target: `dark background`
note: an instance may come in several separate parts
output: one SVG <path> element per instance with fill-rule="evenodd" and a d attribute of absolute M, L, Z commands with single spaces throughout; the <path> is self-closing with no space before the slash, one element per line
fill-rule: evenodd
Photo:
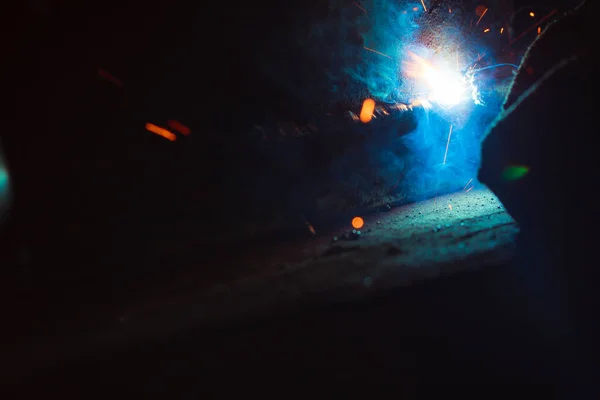
<path fill-rule="evenodd" d="M 254 125 L 268 125 L 268 121 L 294 121 L 300 125 L 314 123 L 314 116 L 349 108 L 327 94 L 331 86 L 326 77 L 326 65 L 312 57 L 298 43 L 298 33 L 348 4 L 322 1 L 267 4 L 193 5 L 185 3 L 99 2 L 40 1 L 26 2 L 12 12 L 5 37 L 7 62 L 3 66 L 6 92 L 16 96 L 3 137 L 17 199 L 18 237 L 22 246 L 40 248 L 37 258 L 44 259 L 49 255 L 81 257 L 94 254 L 93 258 L 115 252 L 138 259 L 145 243 L 172 235 L 193 235 L 212 244 L 233 238 L 246 238 L 272 231 L 271 225 L 305 231 L 302 216 L 315 218 L 315 199 L 321 194 L 330 163 L 349 146 L 359 146 L 358 139 L 340 137 L 329 132 L 266 148 L 251 130 Z M 192 129 L 193 134 L 172 144 L 143 130 L 146 121 L 164 125 L 168 119 L 180 120 Z M 97 75 L 100 67 L 124 83 L 120 88 Z M 322 45 L 334 49 L 337 37 Z M 305 88 L 299 96 L 289 86 Z M 528 41 L 526 37 L 516 53 L 522 52 Z M 493 44 L 500 54 L 503 45 Z M 464 8 L 475 6 L 467 1 Z"/>
<path fill-rule="evenodd" d="M 251 213 L 257 201 L 288 204 L 290 216 L 310 212 L 310 207 L 295 204 L 287 194 L 296 186 L 307 185 L 322 172 L 332 154 L 320 144 L 303 146 L 302 155 L 315 161 L 300 173 L 288 175 L 290 187 L 268 188 L 254 187 L 254 177 L 263 173 L 284 174 L 269 164 L 248 138 L 248 128 L 269 114 L 282 119 L 309 120 L 315 109 L 336 108 L 331 104 L 309 104 L 277 86 L 261 69 L 261 64 L 275 54 L 290 68 L 303 64 L 303 53 L 294 45 L 292 27 L 302 26 L 327 15 L 328 7 L 323 1 L 233 4 L 181 2 L 105 2 L 40 1 L 23 3 L 9 11 L 2 41 L 5 62 L 2 66 L 6 96 L 12 99 L 2 137 L 16 201 L 2 243 L 3 269 L 7 274 L 5 295 L 18 305 L 9 311 L 14 330 L 23 341 L 39 321 L 51 322 L 60 308 L 76 308 L 87 302 L 117 302 L 136 284 L 140 286 L 162 273 L 153 259 L 151 243 L 193 230 L 207 259 L 218 257 L 215 248 L 229 246 L 239 221 Z M 473 374 L 477 365 L 505 353 L 515 354 L 527 350 L 535 335 L 531 330 L 495 349 L 489 342 L 519 335 L 515 328 L 502 332 L 511 316 L 489 311 L 502 306 L 484 289 L 501 286 L 494 277 L 478 274 L 454 284 L 450 303 L 458 319 L 443 318 L 437 310 L 440 302 L 448 301 L 439 285 L 347 311 L 335 310 L 335 320 L 325 313 L 291 316 L 282 325 L 238 328 L 240 332 L 261 332 L 239 339 L 225 354 L 213 349 L 201 367 L 210 370 L 214 361 L 216 375 L 239 376 L 233 368 L 252 369 L 263 357 L 275 364 L 283 362 L 271 347 L 281 338 L 295 338 L 278 350 L 294 348 L 299 340 L 313 358 L 294 352 L 292 370 L 304 361 L 303 375 L 316 364 L 339 371 L 341 376 L 359 378 L 383 359 L 399 360 L 411 346 L 406 343 L 393 350 L 394 332 L 405 341 L 421 341 L 427 332 L 438 330 L 430 339 L 439 343 L 449 337 L 462 345 L 451 349 L 443 345 L 428 347 L 427 356 L 413 372 L 426 381 L 428 367 L 444 356 L 458 364 L 468 358 L 471 367 L 458 370 Z M 238 337 L 238 329 L 184 338 L 176 350 L 131 356 L 124 365 L 137 369 L 144 362 L 161 367 L 137 370 L 135 382 L 144 384 L 151 375 L 189 378 L 197 373 L 198 359 L 222 338 Z M 563 374 L 559 366 L 541 367 L 551 358 L 542 344 L 520 362 L 512 356 L 497 364 L 503 372 L 495 376 L 493 364 L 473 377 L 473 382 L 487 377 L 547 380 Z M 173 144 L 144 131 L 145 122 L 163 123 L 170 118 L 182 121 L 194 134 Z M 386 326 L 386 314 L 419 298 L 422 309 L 411 311 L 406 325 L 416 327 L 408 333 L 402 325 Z M 402 367 L 383 367 L 382 380 L 395 383 L 395 374 L 404 375 L 404 381 L 414 378 Z M 303 68 L 299 79 L 325 84 L 319 65 L 314 65 L 309 80 Z M 120 88 L 98 77 L 98 67 L 108 71 L 124 83 Z M 337 343 L 337 332 L 356 330 L 347 343 Z M 365 342 L 364 337 L 387 330 L 386 340 Z M 356 358 L 347 355 L 345 347 L 364 346 Z M 440 377 L 455 367 L 445 364 L 432 374 Z M 181 361 L 165 365 L 160 359 L 179 357 Z M 244 356 L 240 342 L 255 350 Z M 345 374 L 343 365 L 353 365 L 353 373 Z M 101 372 L 110 370 L 112 364 L 105 360 Z M 323 87 L 315 85 L 315 98 L 323 92 Z M 234 367 L 228 366 L 228 360 L 243 360 Z M 480 350 L 472 350 L 474 342 L 480 343 Z M 455 372 L 448 375 L 450 381 L 460 374 Z M 328 377 L 324 369 L 315 374 Z M 469 302 L 479 298 L 477 307 Z M 324 351 L 335 344 L 335 351 Z"/>

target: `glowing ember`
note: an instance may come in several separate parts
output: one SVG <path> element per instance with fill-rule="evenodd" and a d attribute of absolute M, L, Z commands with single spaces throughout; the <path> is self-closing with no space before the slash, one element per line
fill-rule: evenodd
<path fill-rule="evenodd" d="M 366 123 L 370 122 L 373 117 L 373 113 L 375 108 L 375 101 L 372 99 L 368 99 L 364 100 L 360 114 L 360 121 L 364 123 Z"/>
<path fill-rule="evenodd" d="M 484 10 L 483 11 L 480 15 L 480 17 L 477 22 L 476 25 L 476 27 L 483 18 L 487 12 L 488 10 L 488 8 L 484 8 L 486 9 Z M 477 9 L 476 12 L 477 14 Z"/>
<path fill-rule="evenodd" d="M 364 222 L 363 218 L 359 217 L 355 217 L 354 219 L 353 217 L 352 224 L 353 228 L 358 229 L 362 228 L 364 226 Z"/>
<path fill-rule="evenodd" d="M 147 123 L 145 127 L 149 131 L 165 138 L 171 141 L 175 141 L 177 137 L 176 136 L 176 135 L 169 131 L 163 128 L 162 128 L 150 123 Z"/>

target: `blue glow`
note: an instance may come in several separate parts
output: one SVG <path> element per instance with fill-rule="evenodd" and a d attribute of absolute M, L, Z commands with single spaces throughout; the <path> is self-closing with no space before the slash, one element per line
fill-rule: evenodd
<path fill-rule="evenodd" d="M 9 180 L 8 174 L 4 168 L 0 167 L 0 195 L 2 195 L 8 192 Z"/>
<path fill-rule="evenodd" d="M 424 12 L 421 1 L 407 2 L 388 0 L 373 0 L 360 2 L 361 9 L 352 5 L 332 4 L 339 13 L 336 27 L 338 37 L 352 36 L 351 32 L 359 32 L 362 41 L 360 50 L 355 42 L 342 39 L 336 56 L 341 68 L 330 68 L 329 76 L 333 93 L 337 93 L 357 104 L 368 96 L 378 103 L 408 105 L 416 120 L 416 128 L 408 134 L 391 140 L 384 146 L 371 146 L 369 158 L 378 162 L 377 167 L 388 182 L 393 182 L 402 177 L 398 189 L 402 191 L 407 201 L 416 201 L 442 194 L 462 190 L 465 184 L 476 177 L 480 162 L 480 144 L 485 129 L 500 111 L 506 87 L 489 76 L 493 74 L 482 72 L 500 65 L 493 58 L 493 51 L 481 45 L 482 34 L 480 29 L 474 30 L 469 26 L 472 11 L 462 10 L 457 2 L 456 10 L 438 10 L 431 14 Z M 399 135 L 382 130 L 398 130 L 393 125 L 387 124 L 373 134 L 393 139 Z M 332 21 L 323 21 L 321 35 L 327 35 L 326 26 Z M 369 129 L 358 122 L 356 130 Z M 407 151 L 395 151 L 401 147 Z M 352 111 L 358 114 L 360 108 Z"/>
<path fill-rule="evenodd" d="M 10 185 L 8 173 L 1 163 L 2 161 L 0 153 L 0 224 L 4 222 L 4 216 L 6 209 L 10 203 L 10 189 L 9 185 Z"/>

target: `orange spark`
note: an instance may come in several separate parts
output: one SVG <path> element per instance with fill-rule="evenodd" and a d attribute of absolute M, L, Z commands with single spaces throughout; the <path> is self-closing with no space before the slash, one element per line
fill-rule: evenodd
<path fill-rule="evenodd" d="M 306 222 L 308 228 L 310 232 L 314 235 L 316 235 L 316 231 L 314 227 L 308 222 Z"/>
<path fill-rule="evenodd" d="M 413 7 L 412 11 L 413 10 L 414 11 L 418 11 L 419 10 L 418 7 Z"/>
<path fill-rule="evenodd" d="M 484 17 L 488 10 L 488 8 L 486 8 L 482 13 L 480 17 L 476 23 L 476 27 L 482 19 Z"/>
<path fill-rule="evenodd" d="M 351 222 L 353 227 L 353 228 L 358 229 L 362 228 L 364 226 L 364 222 L 363 218 L 359 217 L 354 217 Z"/>
<path fill-rule="evenodd" d="M 541 33 L 541 27 L 538 27 L 537 30 L 537 34 L 540 35 Z"/>
<path fill-rule="evenodd" d="M 360 114 L 360 121 L 364 123 L 366 123 L 370 122 L 373 117 L 373 113 L 375 108 L 375 102 L 374 100 L 369 98 L 364 100 Z"/>
<path fill-rule="evenodd" d="M 535 17 L 535 13 L 533 12 L 531 12 L 529 13 L 530 17 Z"/>
<path fill-rule="evenodd" d="M 504 29 L 505 28 L 501 28 L 500 33 L 501 35 L 503 33 Z"/>
<path fill-rule="evenodd" d="M 168 123 L 169 127 L 181 133 L 186 136 L 190 134 L 191 130 L 186 126 L 175 120 L 169 120 Z"/>
<path fill-rule="evenodd" d="M 150 123 L 147 123 L 145 127 L 149 131 L 165 138 L 171 141 L 175 141 L 176 139 L 176 135 L 169 131 L 163 128 L 162 128 Z"/>
<path fill-rule="evenodd" d="M 490 30 L 491 29 L 487 28 L 482 32 L 486 33 L 490 31 Z"/>
<path fill-rule="evenodd" d="M 427 9 L 425 5 L 424 0 L 421 0 L 421 3 L 425 12 L 427 12 Z"/>
<path fill-rule="evenodd" d="M 549 13 L 536 22 L 537 23 L 531 26 L 520 34 L 520 35 L 510 41 L 509 45 L 515 44 L 514 43 L 519 40 L 526 35 L 530 33 L 532 29 L 533 29 L 540 24 L 550 18 L 555 14 L 556 14 L 558 10 L 554 9 Z"/>
<path fill-rule="evenodd" d="M 376 107 L 375 111 L 377 112 L 375 113 L 386 115 L 386 116 L 390 114 L 382 107 L 380 105 L 379 107 Z"/>
<path fill-rule="evenodd" d="M 391 59 L 391 57 L 385 54 L 372 49 L 367 47 L 363 47 L 364 49 L 372 52 L 386 57 Z"/>

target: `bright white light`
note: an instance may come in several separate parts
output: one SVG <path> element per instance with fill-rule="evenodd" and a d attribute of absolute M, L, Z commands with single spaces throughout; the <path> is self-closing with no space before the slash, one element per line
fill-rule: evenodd
<path fill-rule="evenodd" d="M 436 102 L 443 106 L 454 106 L 464 101 L 467 97 L 467 83 L 462 76 L 456 73 L 449 71 L 431 69 L 425 72 L 423 77 L 427 82 L 431 90 L 428 97 L 430 101 Z"/>
<path fill-rule="evenodd" d="M 450 107 L 458 105 L 468 99 L 473 88 L 472 86 L 463 75 L 453 69 L 435 65 L 424 59 L 412 53 L 409 53 L 411 60 L 404 63 L 404 73 L 409 77 L 415 79 L 417 84 L 419 93 L 428 100 L 445 107 Z"/>

